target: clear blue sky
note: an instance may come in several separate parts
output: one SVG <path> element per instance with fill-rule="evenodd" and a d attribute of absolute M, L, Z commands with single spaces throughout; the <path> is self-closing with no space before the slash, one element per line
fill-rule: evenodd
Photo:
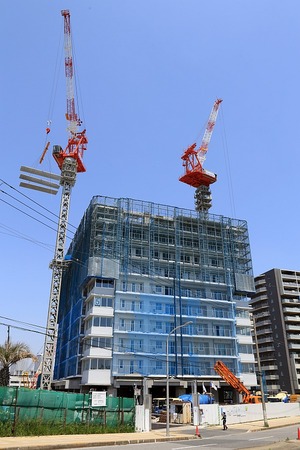
<path fill-rule="evenodd" d="M 212 187 L 213 202 L 212 213 L 248 220 L 254 273 L 259 274 L 274 267 L 300 270 L 299 253 L 299 149 L 300 51 L 299 0 L 75 0 L 10 0 L 1 3 L 1 150 L 2 155 L 0 178 L 58 215 L 60 198 L 19 188 L 20 165 L 58 171 L 50 153 L 41 168 L 38 161 L 44 147 L 47 120 L 52 120 L 50 143 L 65 146 L 67 138 L 64 114 L 66 109 L 63 57 L 59 50 L 63 37 L 63 20 L 60 9 L 70 9 L 82 117 L 86 126 L 89 143 L 85 158 L 87 172 L 79 175 L 71 200 L 70 223 L 77 226 L 93 195 L 134 198 L 194 209 L 193 188 L 179 182 L 178 177 L 182 174 L 181 157 L 183 150 L 195 141 L 200 143 L 209 113 L 216 98 L 222 97 L 223 101 L 204 167 L 218 174 L 218 181 Z M 55 225 L 42 216 L 20 204 L 8 194 L 30 204 L 17 192 L 2 183 L 0 196 L 1 288 L 0 323 L 9 323 L 3 317 L 42 326 L 46 326 L 51 276 L 49 265 L 53 255 L 56 236 Z M 27 342 L 35 352 L 42 351 L 44 339 L 42 335 L 11 328 L 11 339 Z M 4 342 L 8 328 L 0 324 L 0 342 Z M 26 327 L 23 323 L 9 322 L 14 326 Z M 17 207 L 27 212 L 27 216 L 18 211 Z M 39 209 L 46 217 L 51 214 Z"/>

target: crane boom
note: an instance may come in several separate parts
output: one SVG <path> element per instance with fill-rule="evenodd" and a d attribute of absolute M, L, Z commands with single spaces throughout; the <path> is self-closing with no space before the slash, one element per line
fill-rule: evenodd
<path fill-rule="evenodd" d="M 72 187 L 75 185 L 77 173 L 86 171 L 82 161 L 84 149 L 86 151 L 87 138 L 84 131 L 77 131 L 78 119 L 75 108 L 75 104 L 73 92 L 73 64 L 70 27 L 70 14 L 68 10 L 61 11 L 64 18 L 65 54 L 65 71 L 67 91 L 67 110 L 66 117 L 69 124 L 68 130 L 69 132 L 68 144 L 65 150 L 56 144 L 53 148 L 53 156 L 61 170 L 60 183 L 62 187 L 62 193 L 54 257 L 50 265 L 52 271 L 52 275 L 45 342 L 43 355 L 41 381 L 41 389 L 51 389 L 56 346 L 57 327 L 59 304 L 63 271 L 70 262 L 65 259 L 65 247 L 68 219 Z"/>
<path fill-rule="evenodd" d="M 243 403 L 261 403 L 261 397 L 252 395 L 250 391 L 246 387 L 230 370 L 222 361 L 217 361 L 214 366 L 214 370 L 232 387 L 243 396 Z"/>
<path fill-rule="evenodd" d="M 70 14 L 69 10 L 62 10 L 61 13 L 64 18 L 64 41 L 65 63 L 66 94 L 67 100 L 67 107 L 66 118 L 68 122 L 68 130 L 70 135 L 74 135 L 77 131 L 77 127 L 80 123 L 79 119 L 77 115 L 75 107 L 74 88 L 74 77 L 73 79 L 74 72 L 73 63 L 72 48 L 71 29 L 70 18 Z"/>
<path fill-rule="evenodd" d="M 206 155 L 216 121 L 220 105 L 222 101 L 221 99 L 217 99 L 214 104 L 209 117 L 205 131 L 202 141 L 202 142 L 197 152 L 198 156 L 198 158 L 202 166 L 206 158 Z"/>
<path fill-rule="evenodd" d="M 69 135 L 67 147 L 63 150 L 60 146 L 54 146 L 53 152 L 53 156 L 61 170 L 65 158 L 71 157 L 77 160 L 77 172 L 85 172 L 85 168 L 83 162 L 83 154 L 86 149 L 87 139 L 85 134 L 86 130 L 79 132 L 78 127 L 82 124 L 76 112 L 74 90 L 74 68 L 72 52 L 71 26 L 70 23 L 70 14 L 69 10 L 62 10 L 61 13 L 64 18 L 64 40 L 65 62 L 66 95 L 67 102 L 66 107 L 67 130 Z"/>

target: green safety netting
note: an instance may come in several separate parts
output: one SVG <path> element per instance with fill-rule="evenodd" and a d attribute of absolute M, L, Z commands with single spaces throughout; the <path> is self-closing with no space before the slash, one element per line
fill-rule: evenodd
<path fill-rule="evenodd" d="M 22 388 L 0 387 L 0 421 L 14 420 L 17 414 L 18 420 L 23 420 L 38 419 L 44 421 L 52 421 L 65 423 L 82 422 L 93 422 L 109 426 L 120 424 L 132 424 L 134 419 L 134 399 L 129 398 L 107 397 L 106 402 L 106 406 L 98 407 L 91 407 L 91 394 L 83 394 L 41 390 L 34 390 L 26 388 Z"/>

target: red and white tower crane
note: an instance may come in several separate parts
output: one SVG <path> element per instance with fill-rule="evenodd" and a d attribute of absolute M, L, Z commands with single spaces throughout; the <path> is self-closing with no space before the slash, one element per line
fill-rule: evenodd
<path fill-rule="evenodd" d="M 181 158 L 182 159 L 185 172 L 178 180 L 196 188 L 195 195 L 195 207 L 197 211 L 203 211 L 207 212 L 211 205 L 211 200 L 210 185 L 217 180 L 216 174 L 208 171 L 203 168 L 203 164 L 206 158 L 206 155 L 216 121 L 220 105 L 222 101 L 221 99 L 217 99 L 214 104 L 209 117 L 201 144 L 197 150 L 197 143 L 194 143 L 186 149 Z"/>
<path fill-rule="evenodd" d="M 75 184 L 77 172 L 85 172 L 85 168 L 83 162 L 83 154 L 87 147 L 87 143 L 86 130 L 78 131 L 81 122 L 76 112 L 74 92 L 74 67 L 73 63 L 70 18 L 70 14 L 68 10 L 62 10 L 61 13 L 64 18 L 64 37 L 65 69 L 67 100 L 67 110 L 66 114 L 68 135 L 68 143 L 64 150 L 56 144 L 53 148 L 53 156 L 61 170 L 60 183 L 62 187 L 62 192 L 59 219 L 54 257 L 50 265 L 52 272 L 52 278 L 48 312 L 47 325 L 43 356 L 41 379 L 41 389 L 50 389 L 52 380 L 56 346 L 57 326 L 59 303 L 63 270 L 66 268 L 69 263 L 65 258 L 65 247 L 71 192 L 72 188 Z"/>

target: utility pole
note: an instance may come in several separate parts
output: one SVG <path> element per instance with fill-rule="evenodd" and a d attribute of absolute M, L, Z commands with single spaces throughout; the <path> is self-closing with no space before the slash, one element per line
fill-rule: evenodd
<path fill-rule="evenodd" d="M 257 358 L 258 372 L 260 383 L 261 396 L 262 404 L 263 415 L 264 425 L 265 427 L 269 427 L 268 421 L 267 420 L 267 416 L 265 398 L 264 388 L 263 377 L 261 366 L 258 343 L 256 329 L 256 323 L 254 315 L 252 315 L 253 323 L 254 336 L 255 342 L 256 352 Z"/>

